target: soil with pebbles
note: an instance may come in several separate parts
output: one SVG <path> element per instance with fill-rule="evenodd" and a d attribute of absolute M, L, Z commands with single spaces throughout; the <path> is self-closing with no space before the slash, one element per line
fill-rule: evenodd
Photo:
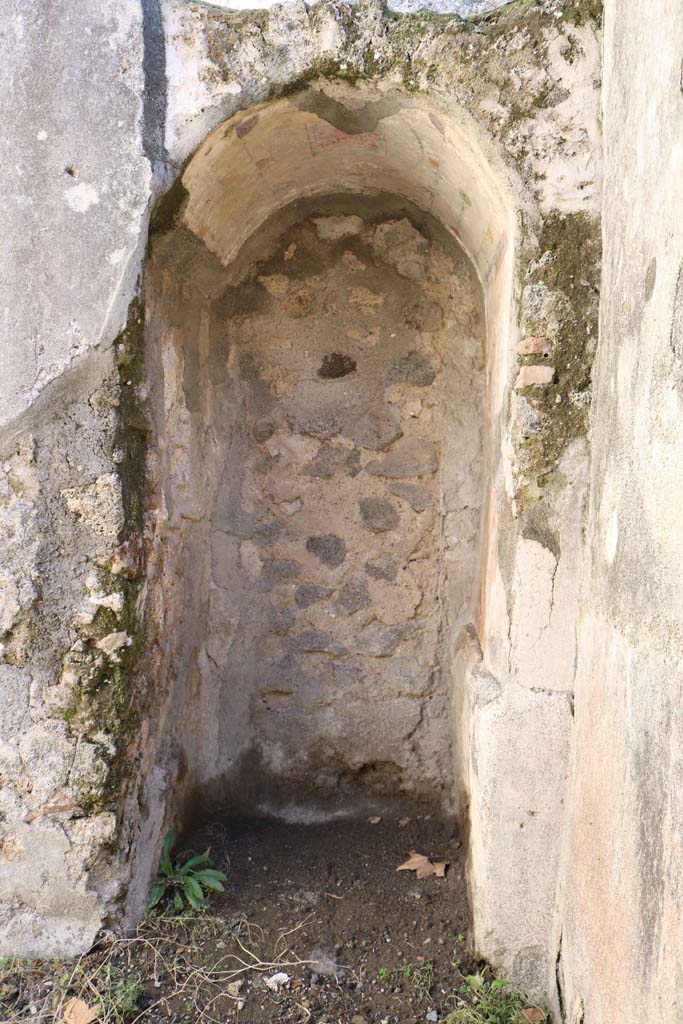
<path fill-rule="evenodd" d="M 260 1024 L 277 1021 L 323 1024 L 407 1024 L 445 1019 L 460 977 L 453 963 L 463 958 L 468 912 L 461 843 L 454 825 L 431 817 L 386 817 L 377 822 L 340 822 L 303 826 L 261 821 L 207 828 L 191 838 L 195 850 L 210 846 L 212 859 L 225 868 L 229 878 L 226 894 L 214 908 L 221 914 L 246 921 L 240 942 L 262 961 L 278 965 L 266 971 L 247 970 L 236 1002 L 221 1004 L 218 1020 Z M 417 878 L 414 872 L 395 870 L 413 850 L 449 863 L 445 878 Z M 289 978 L 274 992 L 267 983 L 280 972 Z M 218 953 L 231 955 L 230 939 Z"/>

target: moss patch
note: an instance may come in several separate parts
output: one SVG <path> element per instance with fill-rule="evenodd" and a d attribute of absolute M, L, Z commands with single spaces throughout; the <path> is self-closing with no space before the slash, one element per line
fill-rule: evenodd
<path fill-rule="evenodd" d="M 120 579 L 101 569 L 100 576 L 101 590 L 106 593 L 118 592 L 123 594 L 123 609 L 116 614 L 109 609 L 99 609 L 90 625 L 84 628 L 80 640 L 64 658 L 64 668 L 75 676 L 76 682 L 71 700 L 63 715 L 74 736 L 98 746 L 107 771 L 104 782 L 92 788 L 83 780 L 78 787 L 77 800 L 86 815 L 114 809 L 118 801 L 124 774 L 126 743 L 136 729 L 138 716 L 133 699 L 133 681 L 136 665 L 143 646 L 143 634 L 136 610 L 140 582 Z M 129 641 L 117 650 L 115 659 L 110 658 L 98 648 L 97 642 L 110 633 L 126 633 Z M 113 742 L 111 748 L 97 739 L 104 735 Z"/>
<path fill-rule="evenodd" d="M 466 20 L 481 25 L 499 25 L 503 22 L 510 22 L 510 19 L 517 19 L 520 15 L 524 17 L 533 12 L 544 13 L 540 0 L 510 0 L 510 2 L 484 14 L 472 16 Z M 563 19 L 574 27 L 591 21 L 597 27 L 602 27 L 603 0 L 565 0 L 560 8 Z"/>
<path fill-rule="evenodd" d="M 120 411 L 115 437 L 115 446 L 122 455 L 118 470 L 122 486 L 124 521 L 124 535 L 133 530 L 141 531 L 143 523 L 146 468 L 146 454 L 148 439 L 148 425 L 138 397 L 138 389 L 144 379 L 144 306 L 140 297 L 135 297 L 130 304 L 126 326 L 117 340 L 116 349 L 120 388 Z"/>
<path fill-rule="evenodd" d="M 578 2 L 572 2 L 568 3 L 563 11 L 564 18 L 571 24 L 575 26 L 587 23 L 591 23 L 598 28 L 602 28 L 603 18 L 603 4 L 602 0 L 578 0 Z"/>
<path fill-rule="evenodd" d="M 64 715 L 74 735 L 97 746 L 100 758 L 106 763 L 105 780 L 92 788 L 84 781 L 78 785 L 78 803 L 87 815 L 116 807 L 121 790 L 127 741 L 136 728 L 138 717 L 133 699 L 135 670 L 143 645 L 143 632 L 138 613 L 139 580 L 113 574 L 108 568 L 98 567 L 98 591 L 105 595 L 121 595 L 121 608 L 99 606 L 90 622 L 78 627 L 79 639 L 65 656 L 62 669 L 74 680 L 72 696 Z M 144 305 L 137 296 L 131 303 L 126 325 L 116 342 L 117 365 L 119 376 L 119 412 L 114 443 L 119 454 L 118 471 L 121 479 L 124 523 L 119 542 L 142 535 L 146 487 L 146 457 L 148 430 L 138 391 L 144 377 Z M 126 634 L 126 642 L 110 656 L 97 645 L 103 638 L 116 633 Z M 103 734 L 113 742 L 109 745 L 98 740 Z"/>
<path fill-rule="evenodd" d="M 523 439 L 519 446 L 523 475 L 528 483 L 522 492 L 528 501 L 536 487 L 542 488 L 548 483 L 564 450 L 573 440 L 587 432 L 593 358 L 598 334 L 598 318 L 601 242 L 599 223 L 583 213 L 563 215 L 555 212 L 546 218 L 541 235 L 539 250 L 542 254 L 526 284 L 545 286 L 552 295 L 552 310 L 558 325 L 548 360 L 555 368 L 555 381 L 546 387 L 524 389 L 524 395 L 538 418 L 539 432 Z M 547 325 L 543 320 L 530 317 L 527 322 L 527 335 L 545 335 Z M 521 357 L 521 364 L 536 364 L 542 360 L 537 355 Z"/>
<path fill-rule="evenodd" d="M 201 7 L 195 8 L 202 19 L 208 57 L 215 70 L 214 73 L 218 81 L 227 82 L 233 81 L 233 74 L 229 59 L 230 55 L 239 50 L 247 40 L 259 46 L 263 41 L 263 34 L 268 25 L 270 15 L 268 10 L 258 10 L 243 12 L 229 12 L 205 9 Z"/>

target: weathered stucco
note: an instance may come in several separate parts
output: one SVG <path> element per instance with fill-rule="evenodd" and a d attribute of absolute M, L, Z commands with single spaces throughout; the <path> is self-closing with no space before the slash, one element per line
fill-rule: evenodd
<path fill-rule="evenodd" d="M 194 342 L 201 357 L 208 342 L 206 308 L 224 288 L 226 268 L 271 216 L 301 198 L 390 194 L 434 219 L 463 247 L 481 281 L 486 311 L 486 397 L 481 407 L 483 512 L 477 522 L 478 582 L 466 613 L 454 615 L 443 646 L 453 684 L 455 774 L 470 823 L 470 876 L 476 949 L 536 993 L 552 993 L 561 931 L 556 891 L 575 700 L 576 627 L 587 473 L 587 420 L 596 329 L 600 212 L 599 19 L 593 3 L 513 4 L 478 21 L 387 13 L 380 4 L 290 3 L 250 15 L 180 0 L 130 2 L 110 14 L 68 5 L 59 15 L 16 4 L 3 32 L 9 88 L 26 98 L 23 120 L 10 126 L 6 167 L 23 169 L 7 188 L 12 198 L 5 348 L 2 525 L 6 535 L 0 610 L 6 707 L 2 750 L 1 945 L 24 953 L 78 950 L 88 945 L 102 924 L 140 916 L 164 827 L 183 812 L 171 795 L 186 769 L 177 744 L 178 675 L 191 690 L 206 669 L 198 654 L 173 671 L 169 635 L 184 613 L 179 587 L 163 586 L 166 572 L 186 571 L 177 548 L 163 544 L 168 524 L 201 522 L 189 486 L 203 409 L 188 381 L 194 362 L 175 352 L 182 322 L 199 324 Z M 158 189 L 176 180 L 154 213 L 153 247 L 181 237 L 154 289 L 142 286 L 148 214 Z M 38 876 L 31 866 L 34 849 L 43 851 L 44 871 Z M 141 338 L 146 297 L 146 367 Z M 57 61 L 49 91 L 44 67 Z M 469 539 L 454 557 L 470 557 Z M 477 519 L 478 496 L 467 505 Z"/>
<path fill-rule="evenodd" d="M 683 805 L 681 688 L 683 601 L 681 590 L 683 465 L 681 434 L 683 227 L 680 212 L 683 196 L 683 93 L 681 87 L 683 11 L 677 1 L 644 7 L 633 0 L 611 0 L 606 4 L 603 111 L 606 163 L 603 215 L 604 258 L 600 334 L 591 422 L 592 458 L 589 528 L 578 644 L 575 735 L 565 856 L 562 947 L 558 970 L 566 1016 L 575 1024 L 616 1024 L 635 1020 L 679 1021 L 683 1005 L 683 972 L 681 964 L 681 902 L 683 895 Z"/>
<path fill-rule="evenodd" d="M 42 393 L 43 389 L 91 349 L 110 346 L 124 324 L 145 245 L 146 214 L 150 200 L 151 169 L 146 154 L 146 126 L 143 111 L 144 85 L 142 10 L 139 0 L 124 0 L 113 7 L 84 8 L 77 0 L 67 0 L 56 9 L 37 0 L 6 4 L 0 42 L 3 54 L 0 70 L 3 95 L 13 98 L 4 111 L 0 147 L 4 185 L 4 261 L 0 299 L 4 344 L 0 356 L 3 397 L 0 420 L 6 426 Z"/>

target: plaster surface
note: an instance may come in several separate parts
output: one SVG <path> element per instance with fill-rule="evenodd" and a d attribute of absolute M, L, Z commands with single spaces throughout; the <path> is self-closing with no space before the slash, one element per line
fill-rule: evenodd
<path fill-rule="evenodd" d="M 41 394 L 45 387 L 93 348 L 110 345 L 123 327 L 142 258 L 151 184 L 151 166 L 146 154 L 146 126 L 143 114 L 143 15 L 139 0 L 124 0 L 114 6 L 88 5 L 66 0 L 58 10 L 37 0 L 19 1 L 5 6 L 1 39 L 0 83 L 5 96 L 13 96 L 13 103 L 5 109 L 0 145 L 5 196 L 3 266 L 0 275 L 0 313 L 3 336 L 10 341 L 0 352 L 0 373 L 3 383 L 0 423 L 7 425 Z"/>
<path fill-rule="evenodd" d="M 678 1020 L 683 1006 L 683 977 L 680 958 L 683 845 L 681 670 L 683 656 L 680 505 L 683 492 L 683 458 L 679 441 L 681 422 L 681 315 L 683 230 L 678 212 L 683 200 L 683 97 L 680 74 L 683 49 L 683 13 L 677 2 L 646 9 L 631 0 L 608 1 L 605 11 L 605 80 L 603 98 L 606 168 L 603 214 L 604 257 L 600 343 L 595 371 L 595 394 L 591 423 L 592 451 L 590 522 L 578 647 L 575 738 L 566 847 L 562 945 L 558 971 L 567 1019 L 588 1024 L 606 1024 L 650 1018 L 668 1024 Z M 649 40 L 647 54 L 640 45 L 644 33 Z"/>

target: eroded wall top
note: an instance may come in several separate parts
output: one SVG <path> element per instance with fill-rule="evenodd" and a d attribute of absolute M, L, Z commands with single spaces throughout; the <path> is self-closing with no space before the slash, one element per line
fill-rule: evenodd
<path fill-rule="evenodd" d="M 402 13 L 416 13 L 420 11 L 426 11 L 442 14 L 456 14 L 462 17 L 486 13 L 506 4 L 510 0 L 389 0 L 387 6 L 389 10 Z M 251 10 L 272 8 L 277 0 L 204 0 L 207 5 L 222 8 L 226 10 Z"/>

